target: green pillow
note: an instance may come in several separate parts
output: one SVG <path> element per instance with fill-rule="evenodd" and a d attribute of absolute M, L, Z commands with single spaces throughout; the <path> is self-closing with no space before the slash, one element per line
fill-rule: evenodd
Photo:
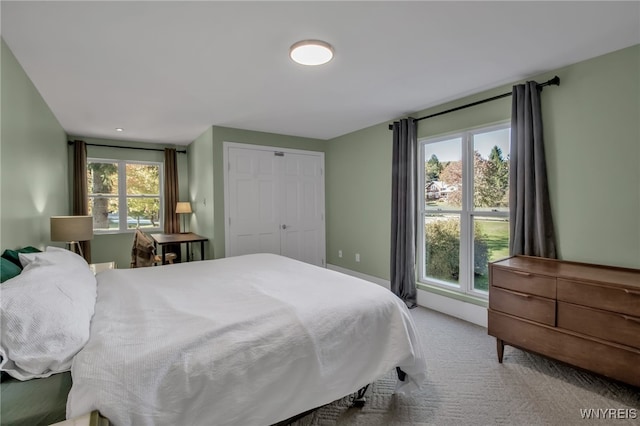
<path fill-rule="evenodd" d="M 42 251 L 32 246 L 28 246 L 17 250 L 8 250 L 10 249 L 5 250 L 3 254 L 2 253 L 2 258 L 6 259 L 18 266 L 22 270 L 22 265 L 19 258 L 19 253 L 36 253 Z"/>
<path fill-rule="evenodd" d="M 0 260 L 0 283 L 4 282 L 18 275 L 22 272 L 22 269 L 6 258 L 2 257 Z"/>

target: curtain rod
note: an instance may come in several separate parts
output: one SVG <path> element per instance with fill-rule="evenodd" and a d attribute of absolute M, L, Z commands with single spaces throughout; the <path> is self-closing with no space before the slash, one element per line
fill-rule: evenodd
<path fill-rule="evenodd" d="M 512 92 L 508 92 L 499 95 L 464 105 L 447 110 L 437 113 L 415 119 L 414 121 L 419 121 L 430 118 L 446 114 L 474 106 L 492 101 L 506 97 L 512 96 Z M 560 78 L 558 76 L 554 76 L 554 77 L 546 82 L 537 84 L 539 85 L 536 86 L 540 88 L 551 85 L 555 85 L 559 86 L 560 82 Z M 389 124 L 389 130 L 393 130 L 393 124 Z"/>
<path fill-rule="evenodd" d="M 124 146 L 110 145 L 96 144 L 86 143 L 84 144 L 88 146 L 105 147 L 115 148 L 128 149 L 142 150 L 151 151 L 155 151 L 164 152 L 164 149 L 151 148 L 137 147 L 130 147 Z M 177 153 L 187 153 L 187 151 L 185 150 L 176 150 Z M 68 141 L 68 145 L 73 145 L 74 141 Z"/>

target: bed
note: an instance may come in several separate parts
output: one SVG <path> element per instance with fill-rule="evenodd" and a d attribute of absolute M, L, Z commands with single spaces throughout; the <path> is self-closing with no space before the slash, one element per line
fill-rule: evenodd
<path fill-rule="evenodd" d="M 413 322 L 405 304 L 387 290 L 369 282 L 272 254 L 256 254 L 223 259 L 127 270 L 109 270 L 97 275 L 95 310 L 91 317 L 88 338 L 71 360 L 72 386 L 67 399 L 67 417 L 72 418 L 97 409 L 115 425 L 270 425 L 331 402 L 357 391 L 397 367 L 405 380 L 398 380 L 397 393 L 409 393 L 419 388 L 425 379 L 426 366 Z"/>

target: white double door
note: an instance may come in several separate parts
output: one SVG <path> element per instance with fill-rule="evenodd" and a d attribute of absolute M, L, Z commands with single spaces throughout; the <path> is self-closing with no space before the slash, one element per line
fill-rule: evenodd
<path fill-rule="evenodd" d="M 324 175 L 324 154 L 319 152 L 283 149 L 225 142 L 224 148 L 227 165 L 225 173 L 225 249 L 228 256 L 256 253 L 275 253 L 316 265 L 325 267 Z"/>

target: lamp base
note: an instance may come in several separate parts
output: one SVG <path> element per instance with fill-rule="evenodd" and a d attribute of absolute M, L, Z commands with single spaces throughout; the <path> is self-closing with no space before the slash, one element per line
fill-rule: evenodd
<path fill-rule="evenodd" d="M 82 257 L 84 258 L 82 248 L 79 241 L 71 241 L 66 243 L 69 244 L 69 250 L 73 252 L 74 253 L 78 254 Z M 76 248 L 77 246 L 77 250 L 76 252 Z"/>
<path fill-rule="evenodd" d="M 186 230 L 185 216 L 183 213 L 182 216 L 182 224 L 181 231 L 178 233 L 182 234 L 186 234 L 191 232 L 187 231 Z"/>

